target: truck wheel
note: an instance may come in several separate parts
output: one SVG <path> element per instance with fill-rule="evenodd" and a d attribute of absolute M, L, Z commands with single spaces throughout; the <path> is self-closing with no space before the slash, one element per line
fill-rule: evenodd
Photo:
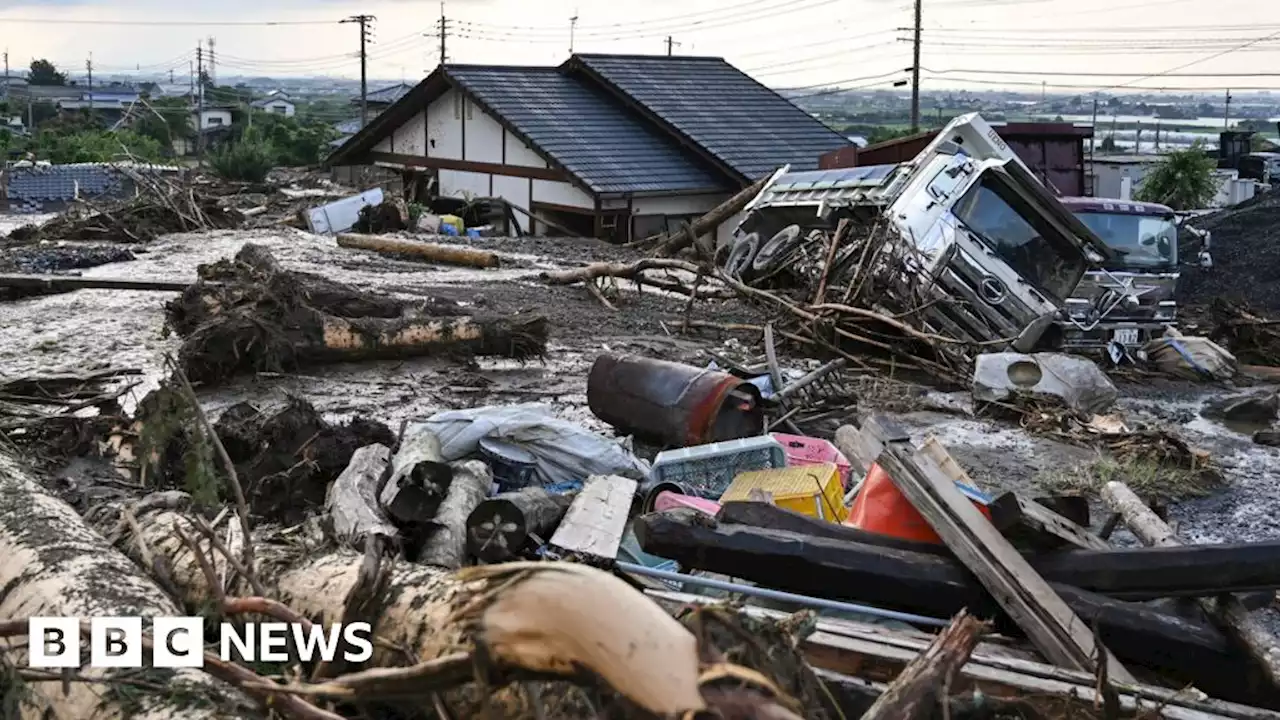
<path fill-rule="evenodd" d="M 753 232 L 737 240 L 734 244 L 725 263 L 724 268 L 730 276 L 739 280 L 745 281 L 750 274 L 753 259 L 756 255 L 759 243 L 759 235 Z"/>
<path fill-rule="evenodd" d="M 776 233 L 759 251 L 755 256 L 752 266 L 756 273 L 765 273 L 782 266 L 800 245 L 801 235 L 801 227 L 793 224 Z"/>

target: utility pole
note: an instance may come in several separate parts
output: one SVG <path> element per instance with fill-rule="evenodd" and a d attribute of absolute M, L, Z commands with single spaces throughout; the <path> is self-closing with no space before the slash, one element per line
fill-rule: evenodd
<path fill-rule="evenodd" d="M 86 62 L 86 67 L 88 75 L 89 108 L 91 115 L 94 109 L 93 88 L 93 80 L 92 53 L 90 52 Z"/>
<path fill-rule="evenodd" d="M 666 55 L 669 57 L 673 55 L 673 46 L 679 46 L 683 43 L 675 42 L 672 36 L 668 36 L 665 41 L 667 49 Z"/>
<path fill-rule="evenodd" d="M 1088 196 L 1094 196 L 1096 191 L 1095 187 L 1096 183 L 1094 160 L 1094 154 L 1096 142 L 1097 129 L 1098 94 L 1095 91 L 1093 99 L 1093 103 L 1092 134 L 1090 138 L 1088 176 Z"/>
<path fill-rule="evenodd" d="M 204 118 L 204 86 L 203 79 L 204 75 L 203 54 L 203 47 L 198 40 L 196 63 L 196 81 L 197 119 L 196 123 L 197 135 L 196 149 L 198 166 L 203 167 L 204 136 L 203 132 Z"/>
<path fill-rule="evenodd" d="M 216 40 L 212 35 L 208 39 L 208 75 L 210 79 L 210 83 L 216 87 L 216 67 L 215 50 Z"/>
<path fill-rule="evenodd" d="M 367 90 L 367 45 L 370 41 L 370 32 L 369 25 L 376 17 L 362 14 L 343 19 L 340 23 L 358 23 L 360 31 L 361 95 L 361 126 L 362 128 L 368 123 Z"/>
<path fill-rule="evenodd" d="M 440 18 L 439 22 L 440 28 L 439 32 L 440 46 L 440 56 L 439 63 L 442 67 L 448 60 L 447 51 L 447 17 L 445 13 L 445 5 L 444 0 L 441 0 L 440 7 Z"/>
<path fill-rule="evenodd" d="M 170 68 L 169 71 L 169 83 L 171 86 L 174 82 L 174 72 L 172 68 Z"/>
<path fill-rule="evenodd" d="M 579 18 L 576 7 L 574 14 L 570 19 L 569 55 L 573 55 L 574 51 L 574 44 L 576 25 Z"/>
<path fill-rule="evenodd" d="M 913 133 L 919 131 L 920 113 L 919 84 L 920 72 L 922 18 L 922 0 L 914 0 L 913 54 L 912 73 L 911 124 Z"/>
<path fill-rule="evenodd" d="M 1226 91 L 1224 111 L 1224 131 L 1229 129 L 1229 110 L 1232 97 L 1230 89 Z"/>

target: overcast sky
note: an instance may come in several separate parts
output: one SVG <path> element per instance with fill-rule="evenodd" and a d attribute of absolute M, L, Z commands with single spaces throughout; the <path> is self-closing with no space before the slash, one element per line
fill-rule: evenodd
<path fill-rule="evenodd" d="M 1212 91 L 1280 88 L 1280 12 L 1266 0 L 924 0 L 924 41 L 922 63 L 925 88 L 1001 86 L 1061 92 L 1153 87 L 1194 88 Z M 489 64 L 557 64 L 569 55 L 570 17 L 578 15 L 573 50 L 584 52 L 664 53 L 668 34 L 674 38 L 676 54 L 721 55 L 767 84 L 782 87 L 842 85 L 886 87 L 904 78 L 912 59 L 906 29 L 911 23 L 910 0 L 450 0 L 444 8 L 450 24 L 449 61 Z M 440 3 L 415 0 L 379 0 L 362 4 L 345 0 L 221 0 L 209 3 L 177 3 L 167 0 L 0 0 L 0 43 L 15 70 L 42 56 L 81 73 L 90 52 L 98 73 L 134 70 L 184 81 L 198 41 L 215 36 L 219 75 L 322 75 L 359 77 L 357 26 L 336 22 L 357 12 L 376 15 L 369 73 L 373 78 L 415 81 L 438 62 Z M 1235 73 L 1235 77 L 1192 77 Z"/>

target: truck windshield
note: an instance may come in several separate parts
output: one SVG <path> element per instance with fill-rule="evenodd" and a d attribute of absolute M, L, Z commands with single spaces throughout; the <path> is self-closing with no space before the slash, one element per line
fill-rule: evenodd
<path fill-rule="evenodd" d="M 1022 277 L 1043 293 L 1061 302 L 1073 292 L 1082 268 L 1080 253 L 1067 238 L 1062 237 L 1036 208 L 1028 204 L 998 173 L 986 172 L 978 184 L 971 188 L 953 209 L 953 214 Z"/>
<path fill-rule="evenodd" d="M 1177 228 L 1173 217 L 1154 216 L 1123 213 L 1081 212 L 1076 216 L 1120 256 L 1112 265 L 1116 267 L 1156 268 L 1176 265 L 1177 251 Z"/>

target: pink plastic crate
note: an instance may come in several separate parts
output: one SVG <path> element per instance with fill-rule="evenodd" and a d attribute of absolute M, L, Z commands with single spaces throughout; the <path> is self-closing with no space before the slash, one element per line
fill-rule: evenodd
<path fill-rule="evenodd" d="M 840 451 L 829 441 L 815 438 L 778 433 L 771 433 L 772 437 L 782 445 L 787 459 L 788 466 L 834 463 L 837 467 L 843 487 L 848 489 L 850 481 L 851 464 Z"/>

